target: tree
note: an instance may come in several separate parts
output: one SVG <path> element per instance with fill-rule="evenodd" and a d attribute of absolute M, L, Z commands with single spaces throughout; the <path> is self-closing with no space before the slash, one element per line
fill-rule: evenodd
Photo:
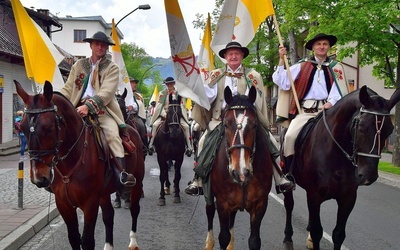
<path fill-rule="evenodd" d="M 154 65 L 153 59 L 147 53 L 144 49 L 139 47 L 133 43 L 128 44 L 124 42 L 121 46 L 121 50 L 124 60 L 125 65 L 129 76 L 141 81 L 144 76 L 146 72 L 146 78 L 151 78 L 155 84 L 162 82 L 162 78 L 159 72 L 152 70 L 147 70 Z M 154 87 L 150 89 L 147 85 L 142 82 L 138 82 L 138 89 L 145 99 L 145 100 L 149 100 L 153 92 Z"/>

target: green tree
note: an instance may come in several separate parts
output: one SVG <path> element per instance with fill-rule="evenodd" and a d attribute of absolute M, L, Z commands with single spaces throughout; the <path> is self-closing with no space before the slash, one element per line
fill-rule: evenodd
<path fill-rule="evenodd" d="M 148 101 L 153 93 L 154 85 L 163 81 L 160 72 L 153 69 L 148 69 L 154 65 L 153 57 L 150 57 L 144 49 L 140 47 L 133 43 L 128 44 L 123 42 L 121 45 L 121 50 L 124 60 L 125 65 L 129 76 L 134 78 L 140 81 L 138 84 L 138 90 L 143 96 L 146 102 L 145 104 L 148 105 Z M 143 79 L 151 78 L 153 82 L 153 86 L 150 87 L 143 83 Z"/>

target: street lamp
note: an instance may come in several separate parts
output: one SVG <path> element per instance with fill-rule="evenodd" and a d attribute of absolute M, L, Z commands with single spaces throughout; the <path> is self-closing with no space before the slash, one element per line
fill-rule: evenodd
<path fill-rule="evenodd" d="M 132 11 L 127 14 L 115 24 L 115 27 L 117 27 L 117 26 L 121 21 L 134 12 L 139 9 L 143 10 L 147 10 L 151 8 L 149 4 L 143 4 L 145 5 L 140 5 Z"/>
<path fill-rule="evenodd" d="M 140 78 L 140 83 L 142 83 L 142 81 L 146 73 L 151 69 L 156 66 L 162 66 L 162 64 L 158 63 L 151 65 L 150 67 L 146 69 L 142 75 L 141 80 Z"/>

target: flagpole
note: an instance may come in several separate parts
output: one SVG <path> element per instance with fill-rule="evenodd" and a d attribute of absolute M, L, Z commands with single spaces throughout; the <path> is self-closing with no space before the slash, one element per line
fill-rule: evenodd
<path fill-rule="evenodd" d="M 294 96 L 295 103 L 299 113 L 300 115 L 302 112 L 302 110 L 301 110 L 298 98 L 294 83 L 290 69 L 286 53 L 284 56 L 284 63 L 287 70 L 287 74 L 290 82 L 292 91 Z M 276 28 L 276 30 L 280 46 L 283 46 L 283 41 L 280 32 L 279 25 L 276 18 L 276 16 L 274 13 L 273 17 L 273 21 Z"/>

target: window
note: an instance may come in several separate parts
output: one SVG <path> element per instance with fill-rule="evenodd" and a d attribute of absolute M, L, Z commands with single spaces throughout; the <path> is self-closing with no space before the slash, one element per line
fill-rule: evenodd
<path fill-rule="evenodd" d="M 83 39 L 87 38 L 86 37 L 86 30 L 74 30 L 74 42 L 83 42 Z"/>

